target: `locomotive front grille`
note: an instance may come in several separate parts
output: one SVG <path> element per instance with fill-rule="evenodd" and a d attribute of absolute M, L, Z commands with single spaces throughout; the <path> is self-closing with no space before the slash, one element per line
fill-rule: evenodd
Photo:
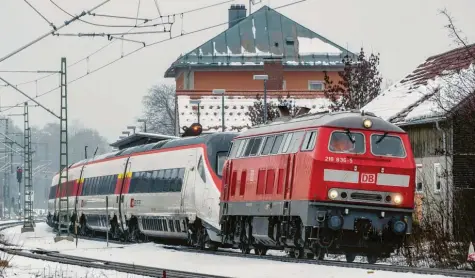
<path fill-rule="evenodd" d="M 359 192 L 355 192 L 350 194 L 351 199 L 358 200 L 366 201 L 381 202 L 383 198 L 383 196 L 379 194 L 363 193 Z"/>

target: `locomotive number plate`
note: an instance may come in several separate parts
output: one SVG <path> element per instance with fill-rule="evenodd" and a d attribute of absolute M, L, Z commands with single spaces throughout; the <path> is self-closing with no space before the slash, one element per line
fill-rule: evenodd
<path fill-rule="evenodd" d="M 344 163 L 352 164 L 353 162 L 352 158 L 346 158 L 338 157 L 326 156 L 325 158 L 325 162 L 329 162 Z"/>
<path fill-rule="evenodd" d="M 371 183 L 376 183 L 376 176 L 377 175 L 373 174 L 362 173 L 361 176 L 361 183 L 368 183 L 373 184 Z"/>

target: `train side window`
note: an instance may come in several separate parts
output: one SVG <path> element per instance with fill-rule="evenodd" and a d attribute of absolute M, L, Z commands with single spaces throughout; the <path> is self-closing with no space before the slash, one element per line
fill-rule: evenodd
<path fill-rule="evenodd" d="M 249 140 L 244 139 L 241 143 L 238 150 L 237 149 L 236 157 L 241 157 L 247 144 Z"/>
<path fill-rule="evenodd" d="M 164 190 L 164 178 L 165 170 L 161 169 L 163 170 L 159 170 L 158 173 L 157 180 L 155 186 L 156 187 L 155 192 L 163 192 Z"/>
<path fill-rule="evenodd" d="M 172 169 L 167 169 L 165 170 L 164 181 L 164 192 L 169 192 L 171 191 L 172 183 Z"/>
<path fill-rule="evenodd" d="M 236 157 L 239 147 L 240 148 L 242 141 L 243 140 L 237 140 L 233 142 L 231 148 L 230 155 L 229 153 L 229 158 L 233 158 Z"/>
<path fill-rule="evenodd" d="M 153 171 L 147 171 L 146 180 L 146 185 L 144 189 L 144 192 L 151 193 L 153 189 Z"/>
<path fill-rule="evenodd" d="M 129 193 L 131 193 L 135 192 L 135 190 L 137 182 L 137 172 L 133 172 L 132 175 L 131 181 L 130 182 Z"/>
<path fill-rule="evenodd" d="M 298 151 L 300 147 L 301 142 L 305 132 L 303 131 L 298 131 L 300 132 L 295 132 L 292 137 L 290 145 L 288 151 L 287 149 L 287 153 L 294 153 Z"/>
<path fill-rule="evenodd" d="M 249 156 L 254 143 L 256 139 L 257 138 L 251 138 L 248 143 L 242 156 L 244 157 L 248 157 Z"/>
<path fill-rule="evenodd" d="M 281 151 L 281 153 L 285 153 L 287 152 L 291 142 L 293 135 L 293 133 L 288 133 L 286 137 L 286 140 L 284 142 L 283 147 Z"/>
<path fill-rule="evenodd" d="M 255 138 L 251 150 L 249 154 L 249 156 L 256 156 L 260 148 L 262 140 L 262 137 L 258 138 Z"/>
<path fill-rule="evenodd" d="M 178 168 L 173 168 L 171 174 L 170 191 L 173 192 L 177 192 L 177 190 L 178 184 L 177 186 L 178 180 Z"/>
<path fill-rule="evenodd" d="M 304 139 L 301 149 L 303 151 L 310 151 L 314 149 L 317 135 L 317 132 L 315 131 L 308 131 L 305 136 Z"/>
<path fill-rule="evenodd" d="M 205 169 L 204 171 L 203 159 L 201 156 L 198 163 L 197 169 L 201 178 L 204 182 L 206 182 Z"/>
<path fill-rule="evenodd" d="M 281 144 L 283 140 L 284 135 L 278 135 L 275 140 L 274 144 L 271 151 L 271 154 L 277 154 L 281 145 Z"/>
<path fill-rule="evenodd" d="M 281 142 L 279 149 L 277 153 L 283 153 L 283 148 L 288 137 L 289 133 L 284 133 L 286 134 L 283 134 L 282 144 Z"/>
<path fill-rule="evenodd" d="M 264 155 L 268 155 L 270 152 L 272 148 L 273 144 L 275 140 L 275 136 L 268 136 L 270 137 L 266 137 L 266 139 L 264 143 L 264 148 L 263 146 L 261 154 Z"/>
<path fill-rule="evenodd" d="M 185 168 L 180 168 L 178 174 L 178 179 L 177 184 L 178 184 L 177 188 L 177 192 L 181 192 L 182 186 L 183 186 L 184 178 Z"/>

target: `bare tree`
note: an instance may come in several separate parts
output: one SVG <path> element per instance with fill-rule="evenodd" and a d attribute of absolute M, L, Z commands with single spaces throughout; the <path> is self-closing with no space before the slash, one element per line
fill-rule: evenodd
<path fill-rule="evenodd" d="M 251 121 L 252 127 L 264 123 L 264 105 L 263 100 L 259 94 L 257 94 L 255 102 L 254 100 L 253 106 L 249 106 L 249 116 Z M 277 97 L 277 102 L 273 101 L 267 101 L 267 118 L 268 122 L 271 122 L 275 119 L 279 117 L 278 105 L 285 105 L 292 109 L 289 103 L 281 96 Z M 287 99 L 291 96 L 287 95 Z"/>
<path fill-rule="evenodd" d="M 144 115 L 147 120 L 147 131 L 171 135 L 174 135 L 176 131 L 176 121 L 175 98 L 176 100 L 175 86 L 173 85 L 160 84 L 151 88 L 146 96 L 144 96 L 142 101 L 144 106 Z"/>
<path fill-rule="evenodd" d="M 328 76 L 327 72 L 324 72 L 325 89 L 324 91 L 325 95 L 332 103 L 329 108 L 334 111 L 339 111 L 355 109 L 359 109 L 368 103 L 380 94 L 382 78 L 380 75 L 378 68 L 379 64 L 379 54 L 375 55 L 371 54 L 367 59 L 363 47 L 356 59 L 347 55 L 343 58 L 344 70 L 338 73 L 340 78 L 337 83 Z"/>
<path fill-rule="evenodd" d="M 435 104 L 432 108 L 434 115 L 443 115 L 447 119 L 434 130 L 433 139 L 439 141 L 440 148 L 435 149 L 435 154 L 444 157 L 445 163 L 441 163 L 442 172 L 440 177 L 445 184 L 437 195 L 432 190 L 426 190 L 421 194 L 422 202 L 418 205 L 423 207 L 422 222 L 416 222 L 415 229 L 409 239 L 411 249 L 405 249 L 405 255 L 409 264 L 413 265 L 422 263 L 437 267 L 461 268 L 467 265 L 467 259 L 469 244 L 475 242 L 475 182 L 475 172 L 473 168 L 475 164 L 475 146 L 472 141 L 475 136 L 475 85 L 475 45 L 470 45 L 459 29 L 454 25 L 454 20 L 446 9 L 440 12 L 448 21 L 446 28 L 459 49 L 451 55 L 456 57 L 439 78 L 432 90 L 427 96 L 427 100 L 431 101 Z M 430 177 L 435 173 L 428 173 Z M 475 267 L 472 261 L 472 269 Z"/>

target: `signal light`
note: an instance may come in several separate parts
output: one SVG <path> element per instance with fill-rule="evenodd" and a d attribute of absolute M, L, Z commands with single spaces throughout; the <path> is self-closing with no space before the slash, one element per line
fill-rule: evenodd
<path fill-rule="evenodd" d="M 190 127 L 183 127 L 184 132 L 182 136 L 182 137 L 195 136 L 199 136 L 202 132 L 202 128 L 201 124 L 197 123 L 193 123 Z"/>

